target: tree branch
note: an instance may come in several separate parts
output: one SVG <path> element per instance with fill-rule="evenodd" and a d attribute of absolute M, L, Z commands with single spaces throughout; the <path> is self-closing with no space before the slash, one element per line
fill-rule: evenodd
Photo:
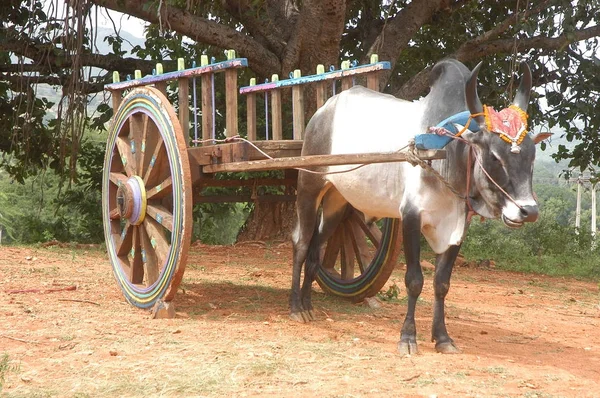
<path fill-rule="evenodd" d="M 521 51 L 533 49 L 540 49 L 548 52 L 559 51 L 565 48 L 570 44 L 585 40 L 593 37 L 600 36 L 600 25 L 590 27 L 569 33 L 564 33 L 559 36 L 553 38 L 542 36 L 537 36 L 530 38 L 525 38 L 517 40 L 517 48 Z M 480 59 L 492 54 L 512 53 L 515 43 L 514 38 L 509 38 L 485 41 L 479 41 L 479 37 L 465 43 L 454 53 L 448 56 L 464 62 Z M 414 99 L 425 93 L 428 87 L 428 77 L 432 67 L 427 67 L 414 76 L 399 89 L 392 92 L 396 97 L 407 99 Z"/>
<path fill-rule="evenodd" d="M 144 0 L 89 0 L 94 4 L 143 19 L 149 22 L 166 24 L 169 28 L 200 42 L 216 46 L 223 49 L 235 49 L 238 54 L 248 58 L 250 67 L 259 75 L 266 76 L 281 69 L 281 64 L 277 56 L 267 49 L 256 40 L 230 27 L 195 15 L 179 8 L 161 3 L 160 14 L 156 3 L 150 3 Z"/>
<path fill-rule="evenodd" d="M 270 1 L 267 5 L 267 11 L 262 13 L 263 17 L 259 17 L 259 11 L 253 7 L 248 0 L 223 0 L 224 6 L 227 12 L 239 21 L 249 33 L 253 37 L 263 45 L 281 58 L 285 49 L 285 45 L 290 33 L 289 26 L 294 26 L 296 18 L 293 18 L 280 7 L 292 6 L 289 0 L 283 1 Z M 298 14 L 298 10 L 294 8 L 296 17 Z"/>
<path fill-rule="evenodd" d="M 389 60 L 391 64 L 391 70 L 382 73 L 381 86 L 384 87 L 390 76 L 398 58 L 402 50 L 406 48 L 409 42 L 414 35 L 442 6 L 447 7 L 449 2 L 448 0 L 414 0 L 398 13 L 395 17 L 387 20 L 382 31 L 370 48 L 367 53 L 367 59 L 372 54 L 377 53 L 381 59 Z"/>
<path fill-rule="evenodd" d="M 31 85 L 40 84 L 48 84 L 54 86 L 64 86 L 69 84 L 69 76 L 26 76 L 19 74 L 14 74 L 0 73 L 0 81 L 7 82 L 9 85 L 11 90 L 17 92 L 26 92 L 31 89 Z M 105 82 L 90 83 L 88 82 L 82 82 L 83 88 L 82 90 L 84 94 L 90 94 L 103 91 Z"/>

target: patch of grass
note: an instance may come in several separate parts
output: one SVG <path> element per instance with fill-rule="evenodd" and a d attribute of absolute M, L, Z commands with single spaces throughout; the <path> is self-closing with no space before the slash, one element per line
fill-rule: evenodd
<path fill-rule="evenodd" d="M 8 354 L 5 351 L 0 357 L 0 392 L 2 391 L 4 383 L 8 374 L 13 373 L 18 373 L 21 367 L 17 364 L 14 364 L 10 359 Z"/>
<path fill-rule="evenodd" d="M 377 297 L 382 301 L 387 302 L 396 302 L 400 301 L 399 297 L 401 293 L 401 289 L 395 284 L 392 284 L 385 293 L 383 290 L 377 293 Z"/>
<path fill-rule="evenodd" d="M 502 374 L 506 373 L 507 369 L 501 366 L 492 366 L 484 369 L 484 372 L 492 374 Z"/>

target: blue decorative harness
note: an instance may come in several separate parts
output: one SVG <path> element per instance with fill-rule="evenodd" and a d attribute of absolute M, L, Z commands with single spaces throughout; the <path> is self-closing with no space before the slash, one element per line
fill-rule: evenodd
<path fill-rule="evenodd" d="M 417 149 L 425 150 L 428 149 L 443 149 L 453 138 L 437 134 L 427 133 L 425 134 L 420 134 L 415 136 L 415 145 Z M 469 121 L 471 115 L 469 111 L 463 111 L 445 119 L 436 125 L 436 127 L 443 128 L 445 129 L 454 135 L 458 133 L 458 131 L 454 124 L 466 125 Z M 468 129 L 475 132 L 480 130 L 478 123 L 475 120 L 471 119 Z"/>

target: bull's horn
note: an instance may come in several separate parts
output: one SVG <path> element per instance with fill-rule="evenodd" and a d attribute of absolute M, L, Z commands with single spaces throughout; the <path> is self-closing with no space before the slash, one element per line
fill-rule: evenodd
<path fill-rule="evenodd" d="M 521 66 L 524 71 L 520 84 L 514 99 L 513 104 L 517 106 L 524 111 L 527 111 L 532 83 L 532 76 L 530 68 L 526 62 L 522 62 Z"/>
<path fill-rule="evenodd" d="M 478 95 L 477 90 L 477 78 L 482 62 L 480 62 L 473 70 L 466 84 L 465 93 L 465 97 L 468 108 L 471 114 L 479 114 L 483 113 L 483 107 Z M 485 118 L 481 115 L 474 118 L 481 126 L 485 123 Z"/>

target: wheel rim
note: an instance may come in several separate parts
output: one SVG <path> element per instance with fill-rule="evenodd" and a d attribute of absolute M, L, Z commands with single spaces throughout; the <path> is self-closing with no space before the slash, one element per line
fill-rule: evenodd
<path fill-rule="evenodd" d="M 324 290 L 335 295 L 355 300 L 359 300 L 377 293 L 386 282 L 394 267 L 399 253 L 399 221 L 395 219 L 382 219 L 379 227 L 373 223 L 366 223 L 361 213 L 350 207 L 348 211 L 329 240 L 321 254 L 322 264 L 317 274 L 317 281 Z"/>
<path fill-rule="evenodd" d="M 158 299 L 172 300 L 183 275 L 191 233 L 191 180 L 185 140 L 174 110 L 163 95 L 155 88 L 145 87 L 134 90 L 124 99 L 115 116 L 113 126 L 109 133 L 103 173 L 103 212 L 106 246 L 115 277 L 126 299 L 135 306 L 145 308 L 152 306 Z"/>

